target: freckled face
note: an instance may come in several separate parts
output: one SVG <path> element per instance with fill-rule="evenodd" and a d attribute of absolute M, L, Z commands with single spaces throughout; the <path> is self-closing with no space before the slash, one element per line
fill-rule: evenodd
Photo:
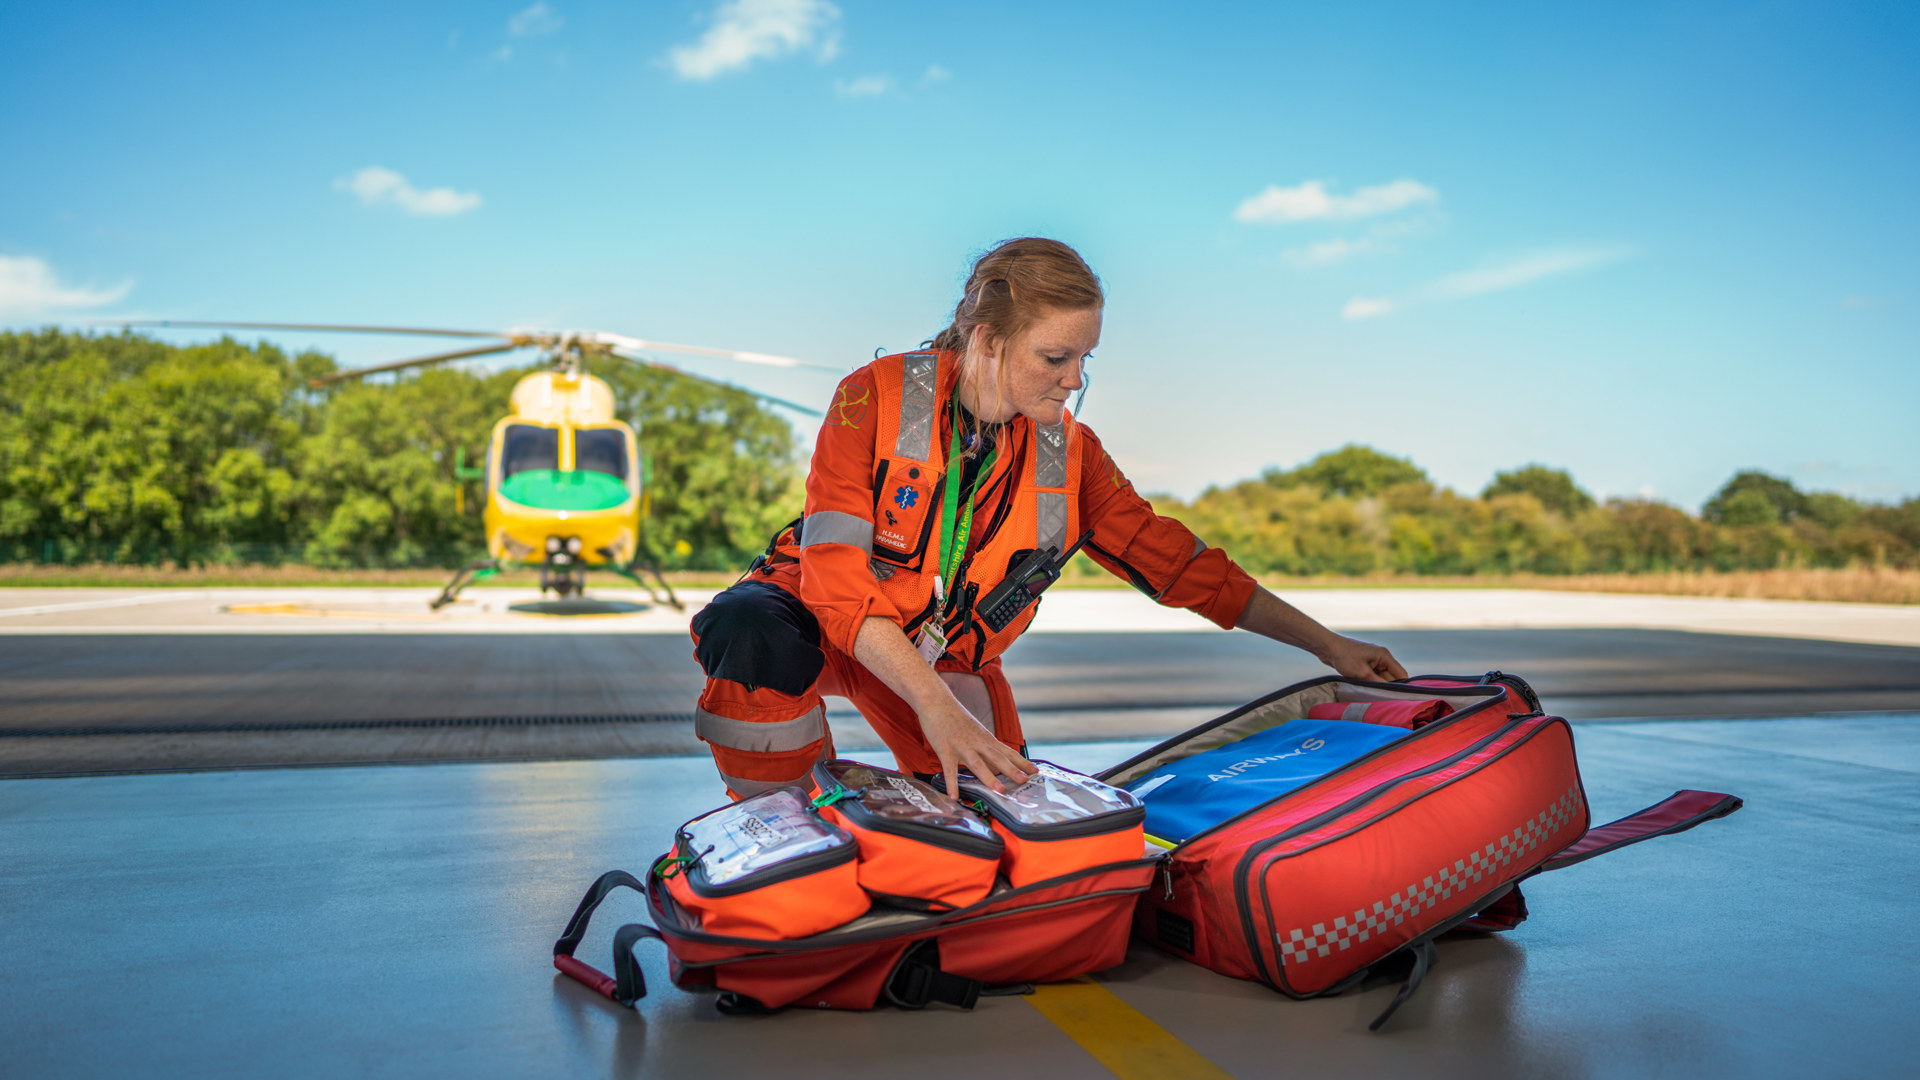
<path fill-rule="evenodd" d="M 1074 311 L 1049 311 L 1021 333 L 996 344 L 983 343 L 979 391 L 975 396 L 981 408 L 991 411 L 996 400 L 1000 405 L 997 416 L 990 416 L 976 407 L 975 414 L 989 422 L 1002 422 L 1023 414 L 1039 425 L 1060 423 L 1068 401 L 1084 384 L 1083 365 L 1099 342 L 1102 325 L 1102 309 L 1096 308 Z"/>

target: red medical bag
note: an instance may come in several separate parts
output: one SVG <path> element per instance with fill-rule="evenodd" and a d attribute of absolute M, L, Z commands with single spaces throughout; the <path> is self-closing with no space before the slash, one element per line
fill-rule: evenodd
<path fill-rule="evenodd" d="M 591 886 L 554 948 L 554 967 L 628 1008 L 647 992 L 633 949 L 645 938 L 659 939 L 669 952 L 671 981 L 684 990 L 718 990 L 722 1012 L 756 1012 L 787 1006 L 863 1010 L 887 1003 L 915 1009 L 936 1001 L 970 1009 L 981 994 L 1029 983 L 1064 980 L 1117 965 L 1124 960 L 1136 898 L 1150 886 L 1159 858 L 1141 858 L 1077 871 L 1016 888 L 1003 886 L 974 904 L 936 914 L 880 907 L 843 927 L 797 939 L 776 941 L 710 934 L 696 928 L 662 882 L 658 863 L 645 883 L 622 870 L 605 874 Z M 653 925 L 629 924 L 615 931 L 611 977 L 572 956 L 596 907 L 620 886 L 644 893 Z"/>
<path fill-rule="evenodd" d="M 1172 849 L 1136 910 L 1135 934 L 1177 955 L 1227 975 L 1260 981 L 1296 999 L 1331 994 L 1356 986 L 1382 960 L 1410 953 L 1413 963 L 1400 994 L 1372 1026 L 1377 1029 L 1414 990 L 1436 958 L 1433 939 L 1454 927 L 1488 931 L 1510 930 L 1528 916 L 1518 881 L 1637 841 L 1686 829 L 1741 808 L 1739 798 L 1690 790 L 1600 829 L 1592 829 L 1568 722 L 1544 713 L 1526 682 L 1494 671 L 1483 678 L 1430 676 L 1393 684 L 1325 677 L 1289 686 L 1171 739 L 1097 776 L 1120 787 L 1150 777 L 1156 767 L 1263 732 L 1327 704 L 1445 700 L 1453 711 L 1297 789 L 1190 837 Z"/>

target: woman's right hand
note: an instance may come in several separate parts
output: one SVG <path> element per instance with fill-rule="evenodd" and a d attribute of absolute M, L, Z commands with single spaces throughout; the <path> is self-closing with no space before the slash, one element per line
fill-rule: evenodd
<path fill-rule="evenodd" d="M 940 762 L 946 792 L 952 798 L 959 799 L 957 773 L 963 768 L 995 792 L 1004 792 L 1006 786 L 999 779 L 1003 776 L 1013 781 L 1016 786 L 1031 778 L 1037 771 L 1031 762 L 1003 743 L 948 692 L 945 701 L 937 701 L 917 712 L 923 735 Z"/>

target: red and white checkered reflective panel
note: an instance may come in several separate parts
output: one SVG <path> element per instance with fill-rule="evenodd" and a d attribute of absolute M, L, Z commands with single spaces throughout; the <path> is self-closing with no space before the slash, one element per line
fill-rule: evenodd
<path fill-rule="evenodd" d="M 1508 868 L 1571 824 L 1582 805 L 1579 789 L 1570 787 L 1559 799 L 1509 833 L 1383 899 L 1333 919 L 1275 934 L 1284 964 L 1293 965 L 1351 948 L 1436 906 L 1459 891 L 1482 895 L 1488 888 L 1475 888 L 1491 877 L 1488 887 L 1505 879 Z"/>

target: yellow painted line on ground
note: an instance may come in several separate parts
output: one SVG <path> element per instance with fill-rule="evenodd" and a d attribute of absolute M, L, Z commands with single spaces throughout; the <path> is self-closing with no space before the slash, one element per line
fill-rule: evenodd
<path fill-rule="evenodd" d="M 411 619 L 444 620 L 444 616 L 411 612 L 385 611 L 387 612 L 315 608 L 301 603 L 263 603 L 259 604 L 238 604 L 224 606 L 221 610 L 227 613 L 250 615 L 287 615 L 317 617 L 333 617 L 375 619 Z"/>
<path fill-rule="evenodd" d="M 1083 978 L 1072 981 L 1039 985 L 1025 1000 L 1121 1080 L 1216 1080 L 1232 1080 L 1231 1076 L 1152 1020 L 1091 979 Z"/>

